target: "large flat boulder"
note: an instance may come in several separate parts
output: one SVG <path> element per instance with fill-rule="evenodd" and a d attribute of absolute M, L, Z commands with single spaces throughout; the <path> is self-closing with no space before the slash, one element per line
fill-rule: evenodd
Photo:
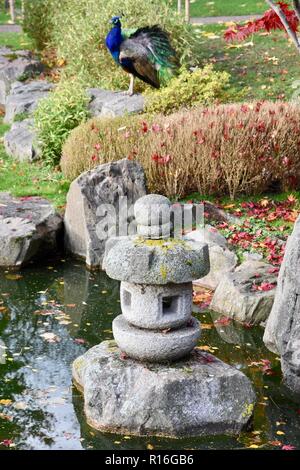
<path fill-rule="evenodd" d="M 4 138 L 4 144 L 6 152 L 8 155 L 20 161 L 28 161 L 30 162 L 38 159 L 40 155 L 40 151 L 36 132 L 34 128 L 34 119 L 26 119 L 23 121 L 15 122 L 11 127 L 9 131 L 5 133 Z"/>
<path fill-rule="evenodd" d="M 14 51 L 6 47 L 1 47 L 0 50 L 0 108 L 5 109 L 7 96 L 10 92 L 12 84 L 22 78 L 30 78 L 43 71 L 43 66 L 40 61 L 33 57 L 30 51 Z"/>
<path fill-rule="evenodd" d="M 62 219 L 49 202 L 40 198 L 33 197 L 27 198 L 15 198 L 7 193 L 0 193 L 0 267 L 9 268 L 20 268 L 39 255 L 44 257 L 49 254 L 53 254 L 57 252 L 62 228 Z"/>
<path fill-rule="evenodd" d="M 138 435 L 153 435 L 173 437 L 208 435 L 238 434 L 247 427 L 253 413 L 256 397 L 249 379 L 241 372 L 210 355 L 196 350 L 187 358 L 171 365 L 153 364 L 132 360 L 121 355 L 114 341 L 107 341 L 91 349 L 73 362 L 73 377 L 75 384 L 84 394 L 84 409 L 88 424 L 99 431 Z"/>
<path fill-rule="evenodd" d="M 185 240 L 190 240 L 200 244 L 207 243 L 209 248 L 210 270 L 209 274 L 202 278 L 195 281 L 195 284 L 201 286 L 214 290 L 215 291 L 224 275 L 224 274 L 232 272 L 237 265 L 238 259 L 235 253 L 229 250 L 226 238 L 215 228 L 207 224 L 204 228 L 200 228 L 185 235 Z"/>
<path fill-rule="evenodd" d="M 215 311 L 239 321 L 254 325 L 263 323 L 268 319 L 273 305 L 276 290 L 277 280 L 277 276 L 272 266 L 266 263 L 259 261 L 250 260 L 243 263 L 232 273 L 228 273 L 223 276 L 215 292 L 210 308 Z"/>
<path fill-rule="evenodd" d="M 130 96 L 122 92 L 116 92 L 94 88 L 88 90 L 88 94 L 91 99 L 89 106 L 90 114 L 94 117 L 102 116 L 105 117 L 115 117 L 122 116 L 126 114 L 134 114 L 143 112 L 145 104 L 144 98 L 141 94 L 137 94 Z"/>
<path fill-rule="evenodd" d="M 21 114 L 24 120 L 24 115 L 29 115 L 33 113 L 37 106 L 39 101 L 47 96 L 50 91 L 54 88 L 54 85 L 44 80 L 38 80 L 28 83 L 24 84 L 19 82 L 14 83 L 11 88 L 11 91 L 6 100 L 6 113 L 4 118 L 4 122 L 9 124 L 13 123 L 17 116 Z"/>
<path fill-rule="evenodd" d="M 300 218 L 298 218 L 292 234 L 287 243 L 285 255 L 281 268 L 278 280 L 278 285 L 274 304 L 265 330 L 264 341 L 267 347 L 273 352 L 281 355 L 282 370 L 287 384 L 292 390 L 298 394 L 300 393 Z"/>
<path fill-rule="evenodd" d="M 146 184 L 144 170 L 138 163 L 125 159 L 119 161 L 101 165 L 96 168 L 81 175 L 72 183 L 67 198 L 67 204 L 65 218 L 66 240 L 66 247 L 68 251 L 85 259 L 88 267 L 95 269 L 101 268 L 104 255 L 106 242 L 110 237 L 128 233 L 119 233 L 119 216 L 120 214 L 126 230 L 128 225 L 133 221 L 133 205 L 138 199 L 146 194 Z M 110 227 L 106 227 L 110 217 Z"/>

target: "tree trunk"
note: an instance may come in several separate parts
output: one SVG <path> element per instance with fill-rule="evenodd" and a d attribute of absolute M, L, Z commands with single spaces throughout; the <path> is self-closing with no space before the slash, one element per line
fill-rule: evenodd
<path fill-rule="evenodd" d="M 266 2 L 271 8 L 279 17 L 284 26 L 285 30 L 297 49 L 300 55 L 300 44 L 299 39 L 296 33 L 291 29 L 286 17 L 281 9 L 279 4 L 273 2 L 275 1 L 272 0 L 266 0 Z M 298 17 L 300 17 L 300 6 L 299 1 L 295 0 L 293 3 L 295 8 L 295 11 Z"/>
<path fill-rule="evenodd" d="M 190 0 L 185 0 L 185 14 L 186 22 L 190 23 Z"/>
<path fill-rule="evenodd" d="M 300 22 L 300 0 L 293 0 L 293 3 L 294 9 L 299 20 Z"/>
<path fill-rule="evenodd" d="M 10 12 L 11 19 L 12 23 L 15 23 L 15 0 L 9 0 Z"/>
<path fill-rule="evenodd" d="M 178 0 L 178 13 L 180 14 L 182 11 L 182 0 Z"/>

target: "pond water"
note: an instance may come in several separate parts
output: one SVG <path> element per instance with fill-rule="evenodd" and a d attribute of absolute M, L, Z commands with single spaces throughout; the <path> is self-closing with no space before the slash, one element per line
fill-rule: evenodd
<path fill-rule="evenodd" d="M 149 437 L 143 438 L 102 434 L 91 429 L 85 422 L 82 397 L 72 385 L 71 370 L 72 361 L 91 347 L 107 339 L 112 339 L 111 323 L 114 317 L 120 313 L 119 283 L 111 280 L 103 273 L 90 273 L 78 262 L 61 260 L 55 264 L 37 268 L 29 268 L 19 273 L 0 272 L 0 442 L 9 443 L 10 447 L 0 446 L 5 449 L 144 449 L 148 448 L 161 449 L 235 449 L 249 447 L 256 448 L 279 449 L 284 445 L 300 446 L 300 404 L 283 385 L 280 373 L 280 363 L 277 357 L 265 349 L 262 340 L 263 329 L 259 328 L 250 329 L 231 323 L 214 327 L 212 322 L 216 315 L 209 312 L 195 313 L 205 326 L 199 345 L 214 351 L 216 356 L 246 373 L 254 384 L 258 398 L 252 430 L 236 438 L 223 436 L 214 438 L 200 438 L 173 440 Z M 264 373 L 262 365 L 252 363 L 267 359 L 271 361 L 271 375 Z"/>

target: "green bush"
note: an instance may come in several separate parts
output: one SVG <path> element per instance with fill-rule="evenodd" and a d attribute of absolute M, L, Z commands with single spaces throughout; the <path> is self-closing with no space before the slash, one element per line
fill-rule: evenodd
<path fill-rule="evenodd" d="M 46 98 L 40 101 L 35 113 L 35 125 L 38 132 L 38 136 L 42 149 L 43 158 L 48 164 L 55 165 L 58 163 L 61 156 L 62 146 L 72 129 L 76 127 L 85 120 L 88 116 L 87 106 L 88 102 L 88 98 L 84 88 L 80 82 L 74 81 L 64 81 Z"/>
<path fill-rule="evenodd" d="M 183 107 L 188 108 L 202 104 L 207 105 L 212 103 L 218 100 L 223 101 L 226 94 L 226 90 L 228 86 L 230 75 L 225 72 L 216 72 L 210 64 L 202 69 L 197 69 L 193 72 L 183 69 L 179 76 L 173 78 L 167 87 L 163 88 L 159 91 L 149 92 L 146 104 L 146 111 L 150 113 L 158 113 L 169 114 Z"/>
<path fill-rule="evenodd" d="M 54 12 L 60 8 L 60 0 L 24 0 L 24 9 L 23 30 L 32 38 L 35 47 L 39 50 L 43 49 L 50 43 L 52 35 Z"/>
<path fill-rule="evenodd" d="M 112 16 L 124 13 L 123 22 L 123 28 L 136 28 L 147 25 L 159 24 L 170 33 L 172 43 L 181 58 L 181 64 L 196 63 L 196 52 L 198 47 L 196 34 L 192 25 L 186 24 L 183 17 L 179 16 L 171 6 L 171 2 L 167 2 L 160 0 L 109 0 L 64 0 L 54 15 L 53 45 L 57 48 L 59 58 L 63 58 L 66 62 L 66 70 L 69 76 L 81 77 L 88 86 L 98 86 L 110 89 L 127 88 L 129 79 L 127 74 L 114 63 L 105 45 L 105 38 L 111 26 L 109 22 Z M 140 82 L 139 86 L 142 90 L 145 86 Z"/>

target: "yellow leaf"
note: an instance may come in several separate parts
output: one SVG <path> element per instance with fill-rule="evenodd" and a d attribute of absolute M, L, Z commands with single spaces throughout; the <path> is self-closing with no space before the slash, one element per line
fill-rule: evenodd
<path fill-rule="evenodd" d="M 196 347 L 195 349 L 207 352 L 214 353 L 214 350 L 209 346 L 207 346 L 203 345 L 205 346 Z"/>
<path fill-rule="evenodd" d="M 12 400 L 8 399 L 4 399 L 0 400 L 0 405 L 7 406 L 11 405 L 12 404 Z"/>
<path fill-rule="evenodd" d="M 255 444 L 253 444 L 248 447 L 250 448 L 259 448 L 259 446 Z"/>
<path fill-rule="evenodd" d="M 6 279 L 11 280 L 18 280 L 22 279 L 23 276 L 18 274 L 8 274 L 7 276 L 6 274 Z"/>
<path fill-rule="evenodd" d="M 147 444 L 147 449 L 149 450 L 153 450 L 154 448 L 155 447 L 151 444 Z"/>
<path fill-rule="evenodd" d="M 286 434 L 282 431 L 277 431 L 276 434 L 279 435 L 284 435 Z"/>

